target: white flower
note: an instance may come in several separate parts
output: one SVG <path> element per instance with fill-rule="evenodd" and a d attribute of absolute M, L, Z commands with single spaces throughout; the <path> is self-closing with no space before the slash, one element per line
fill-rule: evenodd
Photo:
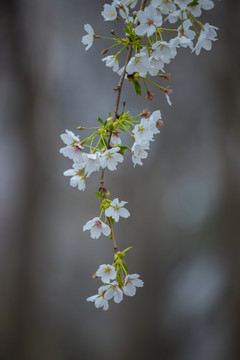
<path fill-rule="evenodd" d="M 61 134 L 60 136 L 62 140 L 67 146 L 63 148 L 60 149 L 60 154 L 61 152 L 64 156 L 69 158 L 73 160 L 74 162 L 79 163 L 82 161 L 82 151 L 83 147 L 81 146 L 79 137 L 75 135 L 72 131 L 66 130 L 65 129 L 66 134 Z"/>
<path fill-rule="evenodd" d="M 105 210 L 105 215 L 108 217 L 112 217 L 117 223 L 119 220 L 119 218 L 120 216 L 126 218 L 130 216 L 130 214 L 128 210 L 124 208 L 124 205 L 128 203 L 124 201 L 119 202 L 119 200 L 120 199 L 116 198 L 110 203 L 110 207 Z"/>
<path fill-rule="evenodd" d="M 88 46 L 84 49 L 87 50 L 92 46 L 94 39 L 95 34 L 93 29 L 90 24 L 85 24 L 84 27 L 85 30 L 88 34 L 82 37 L 82 43 Z"/>
<path fill-rule="evenodd" d="M 101 167 L 103 168 L 107 167 L 110 171 L 116 170 L 116 166 L 119 161 L 121 163 L 123 160 L 123 156 L 117 152 L 121 149 L 119 147 L 115 147 L 108 150 L 107 149 L 104 153 L 100 154 L 100 159 Z"/>
<path fill-rule="evenodd" d="M 105 21 L 112 21 L 116 19 L 117 15 L 117 13 L 116 9 L 114 5 L 104 4 L 104 9 L 101 13 L 104 18 Z"/>
<path fill-rule="evenodd" d="M 108 289 L 106 290 L 105 297 L 108 301 L 109 300 L 113 298 L 115 303 L 120 303 L 123 299 L 123 292 L 119 287 L 118 283 L 115 280 L 114 282 L 108 285 Z"/>
<path fill-rule="evenodd" d="M 70 184 L 72 187 L 76 187 L 77 186 L 79 190 L 83 190 L 84 191 L 86 187 L 85 180 L 85 176 L 81 173 L 83 173 L 83 168 L 82 164 L 75 164 L 77 163 L 73 164 L 73 169 L 66 170 L 64 173 L 64 176 L 71 176 L 70 183 Z"/>
<path fill-rule="evenodd" d="M 98 171 L 100 167 L 99 152 L 94 153 L 96 154 L 89 154 L 83 153 L 83 157 L 85 169 L 85 173 L 87 173 L 87 177 L 92 173 L 95 171 Z"/>
<path fill-rule="evenodd" d="M 176 9 L 176 5 L 171 1 L 173 0 L 152 0 L 151 5 L 161 12 L 161 13 L 166 15 L 166 14 L 174 12 Z"/>
<path fill-rule="evenodd" d="M 127 275 L 125 278 L 123 290 L 124 294 L 128 296 L 134 296 L 136 293 L 136 287 L 143 287 L 144 284 L 142 280 L 138 279 L 140 275 L 136 274 L 130 274 L 132 275 Z"/>
<path fill-rule="evenodd" d="M 172 103 L 168 94 L 166 93 L 165 92 L 166 99 L 170 107 L 172 104 Z"/>
<path fill-rule="evenodd" d="M 135 32 L 137 35 L 142 36 L 146 34 L 149 38 L 156 31 L 156 27 L 160 27 L 162 24 L 162 16 L 159 16 L 156 10 L 153 6 L 149 6 L 144 9 L 144 11 L 138 11 L 137 16 L 138 21 L 141 23 L 136 27 Z"/>
<path fill-rule="evenodd" d="M 176 46 L 171 42 L 167 43 L 166 41 L 158 41 L 153 44 L 152 49 L 155 50 L 152 56 L 153 56 L 156 58 L 157 56 L 161 56 L 163 61 L 166 63 L 169 63 L 171 59 L 175 57 L 177 53 Z"/>
<path fill-rule="evenodd" d="M 112 67 L 114 72 L 117 72 L 119 68 L 119 63 L 118 59 L 115 55 L 112 55 L 108 56 L 102 59 L 103 62 L 104 60 L 107 67 Z"/>
<path fill-rule="evenodd" d="M 102 232 L 105 236 L 109 236 L 111 232 L 111 230 L 109 226 L 101 221 L 98 217 L 95 217 L 95 218 L 87 222 L 83 227 L 83 231 L 88 230 L 90 230 L 91 238 L 96 239 L 98 239 Z"/>
<path fill-rule="evenodd" d="M 188 6 L 188 9 L 194 17 L 198 17 L 201 16 L 202 12 L 201 7 L 200 5 L 196 5 L 194 6 Z"/>
<path fill-rule="evenodd" d="M 201 30 L 200 37 L 199 35 L 198 41 L 193 51 L 195 51 L 196 55 L 200 55 L 199 54 L 202 48 L 209 51 L 210 49 L 211 51 L 212 45 L 211 41 L 215 41 L 217 40 L 216 36 L 217 36 L 216 30 L 218 30 L 218 28 L 210 25 L 207 22 L 204 26 L 203 30 Z"/>
<path fill-rule="evenodd" d="M 136 164 L 137 164 L 142 166 L 143 164 L 141 160 L 147 158 L 148 154 L 145 150 L 149 149 L 149 143 L 141 144 L 135 142 L 133 145 L 132 150 L 131 150 L 133 154 L 132 156 L 132 160 L 134 164 L 134 168 Z"/>
<path fill-rule="evenodd" d="M 146 143 L 153 140 L 153 136 L 152 125 L 149 121 L 148 119 L 142 118 L 139 124 L 135 125 L 135 126 L 132 132 L 133 132 L 135 139 L 136 142 L 139 143 Z"/>
<path fill-rule="evenodd" d="M 188 8 L 188 4 L 189 4 L 193 1 L 191 0 L 175 0 L 175 2 L 179 7 L 181 10 L 186 10 Z"/>
<path fill-rule="evenodd" d="M 109 308 L 108 300 L 105 297 L 105 291 L 104 287 L 100 287 L 98 291 L 98 294 L 87 298 L 86 300 L 89 302 L 94 302 L 97 309 L 98 308 L 103 307 L 103 310 L 108 310 Z"/>
<path fill-rule="evenodd" d="M 199 3 L 204 10 L 209 10 L 213 8 L 214 6 L 214 2 L 211 0 L 199 0 Z"/>
<path fill-rule="evenodd" d="M 118 129 L 115 129 L 112 134 L 111 139 L 111 143 L 114 145 L 121 144 L 122 142 L 120 136 L 119 138 L 119 134 L 122 132 Z"/>
<path fill-rule="evenodd" d="M 107 283 L 111 281 L 109 280 L 115 280 L 116 278 L 116 270 L 114 266 L 110 265 L 102 264 L 102 266 L 101 264 L 96 272 L 96 275 L 101 278 L 102 282 Z"/>
<path fill-rule="evenodd" d="M 126 68 L 127 73 L 131 75 L 132 74 L 135 72 L 139 72 L 140 74 L 140 76 L 145 76 L 148 70 L 147 65 L 147 61 L 148 56 L 147 53 L 143 52 L 136 54 L 135 56 L 131 58 Z"/>
<path fill-rule="evenodd" d="M 151 54 L 153 55 L 148 58 L 148 67 L 147 65 L 148 73 L 152 76 L 156 76 L 161 69 L 162 72 L 166 72 L 164 70 L 164 66 L 165 62 L 164 61 L 163 56 L 159 55 L 154 52 Z"/>
<path fill-rule="evenodd" d="M 169 13 L 168 17 L 165 19 L 169 21 L 169 23 L 172 23 L 170 24 L 177 22 L 180 17 L 181 19 L 182 13 L 180 10 L 177 10 L 171 13 Z"/>

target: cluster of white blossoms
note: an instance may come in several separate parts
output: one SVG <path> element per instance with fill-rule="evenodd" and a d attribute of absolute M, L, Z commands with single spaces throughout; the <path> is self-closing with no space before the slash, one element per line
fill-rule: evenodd
<path fill-rule="evenodd" d="M 83 139 L 68 130 L 60 136 L 65 145 L 59 152 L 73 161 L 72 168 L 65 171 L 64 175 L 70 177 L 70 185 L 83 192 L 86 187 L 86 179 L 93 173 L 100 171 L 100 184 L 99 191 L 95 192 L 96 196 L 101 199 L 100 214 L 87 222 L 83 227 L 83 231 L 89 230 L 91 238 L 97 239 L 102 235 L 112 238 L 114 250 L 114 261 L 112 265 L 101 264 L 93 278 L 101 278 L 103 284 L 96 295 L 89 297 L 87 301 L 93 302 L 97 308 L 101 307 L 106 311 L 109 307 L 108 301 L 113 299 L 115 303 L 121 303 L 123 295 L 132 296 L 136 294 L 136 287 L 142 287 L 143 283 L 138 274 L 130 274 L 127 266 L 124 260 L 125 254 L 131 247 L 122 251 L 118 251 L 113 230 L 114 225 L 119 222 L 120 217 L 127 218 L 131 215 L 125 207 L 127 201 L 121 201 L 117 198 L 110 200 L 110 192 L 104 187 L 104 170 L 117 171 L 118 164 L 123 162 L 125 155 L 130 154 L 134 166 L 143 164 L 142 160 L 147 158 L 150 145 L 163 123 L 160 109 L 152 112 L 146 109 L 136 116 L 132 116 L 125 108 L 125 101 L 120 112 L 120 96 L 123 82 L 126 78 L 133 85 L 137 95 L 142 96 L 142 87 L 146 92 L 146 100 L 153 100 L 154 95 L 147 86 L 155 86 L 163 92 L 170 106 L 172 104 L 169 96 L 172 92 L 169 86 L 165 87 L 152 80 L 153 77 L 161 81 L 170 81 L 170 75 L 165 73 L 165 66 L 171 62 L 176 56 L 179 48 L 188 48 L 198 56 L 202 48 L 211 51 L 213 41 L 217 40 L 217 28 L 207 23 L 205 24 L 198 20 L 204 10 L 211 10 L 214 6 L 213 0 L 151 0 L 147 1 L 129 0 L 115 0 L 108 4 L 104 4 L 101 14 L 105 21 L 119 21 L 123 24 L 123 37 L 111 29 L 111 38 L 97 35 L 90 24 L 85 24 L 84 28 L 87 34 L 82 37 L 82 42 L 88 51 L 96 39 L 107 39 L 113 41 L 112 45 L 102 51 L 103 55 L 114 49 L 116 53 L 103 57 L 102 61 L 110 68 L 120 76 L 119 83 L 114 89 L 117 95 L 113 113 L 109 112 L 105 120 L 98 118 L 98 126 L 90 128 L 79 126 L 78 131 L 91 130 L 91 135 Z M 124 145 L 124 140 L 121 136 L 122 132 L 131 137 L 131 146 Z M 121 56 L 127 50 L 127 55 L 124 62 Z M 135 9 L 138 4 L 140 10 Z M 124 67 L 119 63 L 123 61 Z"/>
<path fill-rule="evenodd" d="M 120 303 L 123 299 L 123 295 L 130 296 L 134 296 L 136 293 L 136 287 L 143 287 L 144 284 L 142 280 L 140 280 L 138 274 L 129 274 L 120 278 L 121 282 L 117 278 L 117 271 L 115 266 L 103 264 L 99 268 L 96 273 L 93 277 L 100 277 L 104 285 L 98 289 L 98 294 L 88 297 L 87 300 L 89 302 L 94 302 L 97 309 L 98 308 L 103 307 L 103 310 L 108 310 L 109 306 L 108 301 L 113 299 L 115 303 Z"/>
<path fill-rule="evenodd" d="M 130 10 L 136 6 L 137 1 L 132 2 L 128 0 L 120 1 L 114 0 L 111 5 L 105 3 L 102 15 L 105 21 L 109 21 L 118 20 L 120 16 L 127 26 L 126 30 L 129 35 L 129 42 L 125 42 L 118 38 L 113 38 L 117 46 L 122 45 L 124 49 L 131 43 L 134 48 L 135 43 L 138 44 L 135 49 L 135 53 L 131 58 L 127 66 L 126 71 L 127 75 L 131 75 L 138 73 L 141 78 L 146 78 L 147 75 L 155 76 L 164 71 L 164 66 L 177 56 L 177 48 L 184 47 L 188 47 L 198 56 L 202 48 L 206 50 L 211 50 L 213 41 L 217 40 L 216 27 L 208 24 L 202 24 L 197 18 L 202 15 L 202 10 L 209 10 L 213 8 L 214 4 L 212 0 L 154 0 L 150 1 L 150 5 L 145 7 L 144 11 L 134 11 L 130 16 Z M 106 56 L 102 59 L 108 67 L 112 67 L 113 71 L 117 72 L 120 76 L 124 67 L 120 67 L 119 62 L 119 56 L 122 51 L 122 49 L 115 54 Z M 87 46 L 86 51 L 91 47 L 95 38 L 100 38 L 99 36 L 95 36 L 94 31 L 88 23 L 85 27 L 87 35 L 83 36 L 82 41 Z M 180 22 L 181 24 L 175 28 L 166 28 L 167 21 L 170 25 Z M 163 39 L 167 33 L 167 40 Z M 141 41 L 139 43 L 139 37 L 141 37 Z M 104 53 L 108 51 L 108 48 Z"/>
<path fill-rule="evenodd" d="M 118 198 L 116 198 L 112 201 L 107 200 L 107 205 L 105 205 L 105 216 L 117 222 L 119 221 L 120 216 L 126 218 L 130 216 L 130 214 L 128 210 L 124 208 L 124 206 L 127 202 L 123 201 L 119 202 Z M 101 221 L 99 217 L 95 217 L 94 219 L 88 221 L 83 227 L 83 231 L 88 230 L 90 230 L 91 238 L 95 239 L 99 238 L 101 234 L 108 236 L 110 235 L 111 231 L 110 227 L 105 223 Z"/>
<path fill-rule="evenodd" d="M 64 172 L 64 176 L 70 176 L 70 185 L 73 187 L 78 187 L 78 189 L 84 191 L 86 187 L 86 178 L 90 176 L 92 173 L 106 168 L 112 171 L 117 170 L 117 164 L 123 162 L 124 158 L 121 153 L 122 141 L 119 135 L 122 131 L 116 127 L 111 138 L 112 145 L 110 149 L 102 148 L 91 148 L 91 152 L 87 153 L 83 151 L 84 147 L 82 142 L 80 141 L 80 137 L 75 135 L 72 131 L 65 130 L 65 133 L 60 136 L 66 146 L 60 149 L 60 153 L 72 160 L 73 160 L 73 167 Z M 149 150 L 150 142 L 154 140 L 152 136 L 160 132 L 159 127 L 163 126 L 162 125 L 160 109 L 150 114 L 150 112 L 146 112 L 140 121 L 136 121 L 128 131 L 134 141 L 132 147 L 127 149 L 131 150 L 133 164 L 143 165 L 142 160 L 148 156 L 147 150 Z M 120 121 L 119 126 L 122 126 L 125 120 Z M 95 136 L 101 136 L 100 133 Z M 129 117 L 127 121 L 131 120 Z"/>

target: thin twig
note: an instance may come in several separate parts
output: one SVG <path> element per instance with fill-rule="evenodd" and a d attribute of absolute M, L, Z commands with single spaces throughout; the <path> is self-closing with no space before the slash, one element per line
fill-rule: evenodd
<path fill-rule="evenodd" d="M 116 100 L 113 113 L 113 122 L 115 122 L 116 121 L 119 105 L 122 88 L 125 77 L 127 65 L 131 58 L 133 49 L 131 45 L 130 45 L 128 53 L 126 59 L 122 74 L 121 75 L 118 85 L 113 90 L 117 93 Z M 99 190 L 104 199 L 107 196 L 105 195 L 106 191 L 104 184 L 104 170 L 102 167 L 100 178 L 100 186 Z M 115 254 L 117 252 L 117 248 L 115 239 L 111 222 L 109 218 L 107 216 L 107 220 L 110 226 L 114 245 L 114 250 Z M 140 7 L 140 10 L 143 11 L 146 5 L 147 1 L 148 0 L 142 0 Z M 109 148 L 112 134 L 112 132 L 110 132 L 109 139 L 108 138 L 107 148 Z"/>

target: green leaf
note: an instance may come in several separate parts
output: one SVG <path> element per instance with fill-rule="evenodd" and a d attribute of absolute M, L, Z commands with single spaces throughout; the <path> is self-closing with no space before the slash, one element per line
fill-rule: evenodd
<path fill-rule="evenodd" d="M 98 122 L 102 124 L 103 125 L 104 125 L 103 121 L 99 116 L 98 118 Z"/>
<path fill-rule="evenodd" d="M 119 144 L 117 145 L 119 146 L 121 150 L 125 151 L 126 150 L 130 148 L 128 146 L 124 146 Z"/>
<path fill-rule="evenodd" d="M 102 200 L 103 200 L 103 197 L 101 193 L 99 192 L 95 192 L 95 195 Z"/>
<path fill-rule="evenodd" d="M 125 253 L 133 248 L 132 246 L 131 246 L 127 248 L 122 251 L 124 253 Z"/>
<path fill-rule="evenodd" d="M 123 260 L 122 262 L 122 266 L 126 272 L 127 273 L 129 274 L 129 271 L 127 266 L 125 262 Z"/>
<path fill-rule="evenodd" d="M 133 81 L 133 82 L 135 89 L 137 97 L 139 94 L 140 96 L 142 95 L 141 86 L 138 79 L 134 78 Z"/>

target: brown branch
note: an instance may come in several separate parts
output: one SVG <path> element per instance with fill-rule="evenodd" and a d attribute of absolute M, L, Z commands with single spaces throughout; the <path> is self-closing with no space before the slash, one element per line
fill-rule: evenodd
<path fill-rule="evenodd" d="M 113 122 L 115 122 L 116 121 L 119 105 L 121 94 L 123 83 L 125 78 L 127 65 L 131 58 L 133 49 L 131 45 L 130 45 L 123 70 L 118 85 L 113 89 L 117 92 L 116 100 L 113 113 Z M 100 186 L 99 190 L 101 194 L 104 198 L 106 198 L 106 194 L 105 196 L 106 190 L 104 184 L 104 169 L 101 170 L 100 181 Z M 107 220 L 110 226 L 114 245 L 114 250 L 115 254 L 117 252 L 117 248 L 115 239 L 111 222 L 109 218 L 107 218 Z M 141 0 L 140 10 L 143 11 L 146 5 L 147 1 L 148 0 Z M 109 148 L 112 134 L 112 132 L 110 132 L 109 139 L 108 138 L 107 148 Z"/>

